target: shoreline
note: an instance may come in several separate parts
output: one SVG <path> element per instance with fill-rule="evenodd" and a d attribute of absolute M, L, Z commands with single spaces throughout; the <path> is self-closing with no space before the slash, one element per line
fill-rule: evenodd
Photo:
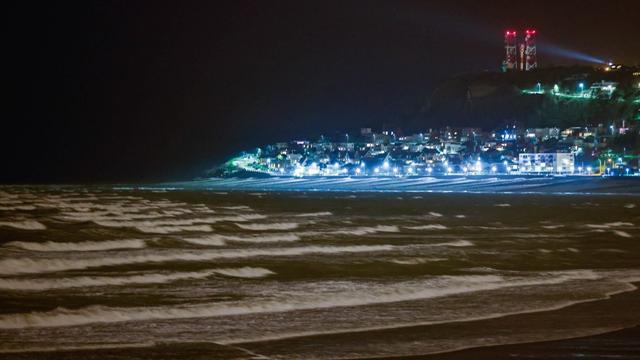
<path fill-rule="evenodd" d="M 5 352 L 1 355 L 7 359 L 142 359 L 146 358 L 163 359 L 188 358 L 193 359 L 213 359 L 217 358 L 246 359 L 255 356 L 269 358 L 306 353 L 306 344 L 327 345 L 325 353 L 315 354 L 317 358 L 332 358 L 331 348 L 339 349 L 350 344 L 360 344 L 365 338 L 368 342 L 407 341 L 420 340 L 425 336 L 445 339 L 457 336 L 461 338 L 492 333 L 496 342 L 503 336 L 512 334 L 513 330 L 524 331 L 524 334 L 516 334 L 512 342 L 489 344 L 473 344 L 466 348 L 437 351 L 424 354 L 351 357 L 351 359 L 390 360 L 402 359 L 421 360 L 461 360 L 465 359 L 496 360 L 519 358 L 572 359 L 583 356 L 592 359 L 618 358 L 623 359 L 638 359 L 640 352 L 640 319 L 630 319 L 625 314 L 640 314 L 640 304 L 637 300 L 640 289 L 634 290 L 615 294 L 606 299 L 581 303 L 557 310 L 509 315 L 504 317 L 473 321 L 483 325 L 469 333 L 464 322 L 417 326 L 410 326 L 394 329 L 333 335 L 321 335 L 270 341 L 229 345 L 202 342 L 184 343 L 161 343 L 98 348 L 88 349 L 64 349 L 48 351 Z M 561 336 L 565 322 L 576 330 L 584 327 L 583 333 L 591 333 L 547 340 L 530 340 L 530 335 L 537 334 L 542 330 L 554 330 L 556 335 L 547 335 L 547 337 Z M 598 316 L 598 322 L 590 321 L 592 316 Z M 547 328 L 550 323 L 555 325 L 553 329 Z M 521 324 L 528 324 L 525 329 Z"/>
<path fill-rule="evenodd" d="M 290 192 L 323 192 L 418 193 L 511 194 L 591 195 L 640 195 L 640 177 L 597 177 L 575 176 L 557 177 L 521 175 L 469 176 L 444 176 L 396 177 L 300 177 L 242 178 L 214 178 L 203 180 L 157 183 L 145 185 L 113 185 L 112 189 L 120 190 L 170 191 L 175 190 L 253 192 L 285 193 Z"/>
<path fill-rule="evenodd" d="M 577 357 L 575 351 L 580 351 L 579 357 L 598 358 L 622 358 L 631 354 L 640 354 L 640 325 L 633 326 L 592 335 L 573 337 L 563 339 L 482 346 L 465 348 L 457 350 L 422 355 L 402 356 L 402 359 L 426 360 L 437 359 L 449 360 L 470 359 L 512 359 L 516 357 L 558 358 L 567 359 Z M 374 358 L 377 359 L 398 359 L 401 357 Z M 636 345 L 630 354 L 628 347 L 631 345 Z M 620 353 L 624 354 L 613 354 L 612 352 Z"/>
<path fill-rule="evenodd" d="M 319 358 L 331 358 L 331 348 L 339 349 L 350 344 L 360 342 L 365 338 L 371 344 L 394 342 L 409 344 L 415 341 L 420 342 L 428 338 L 432 341 L 468 338 L 470 345 L 464 348 L 433 350 L 428 353 L 408 355 L 407 354 L 353 357 L 346 357 L 350 359 L 386 359 L 390 360 L 403 359 L 427 360 L 436 359 L 457 360 L 462 359 L 502 359 L 499 355 L 504 354 L 504 359 L 513 359 L 509 354 L 518 351 L 523 352 L 523 357 L 538 353 L 549 344 L 570 344 L 574 341 L 582 340 L 586 342 L 582 347 L 590 349 L 590 339 L 620 339 L 628 348 L 628 338 L 635 340 L 640 338 L 640 319 L 628 319 L 627 313 L 640 313 L 640 303 L 636 300 L 640 292 L 640 283 L 635 282 L 631 284 L 637 289 L 614 294 L 605 299 L 583 302 L 555 310 L 507 315 L 502 317 L 471 321 L 482 326 L 474 326 L 472 331 L 468 331 L 468 322 L 455 322 L 440 324 L 410 326 L 392 329 L 331 335 L 331 334 L 252 343 L 239 343 L 235 345 L 268 357 L 283 355 L 285 350 L 296 355 L 298 349 L 303 353 L 307 342 L 327 350 Z M 483 337 L 488 333 L 494 334 L 494 344 L 484 344 Z M 541 358 L 567 359 L 575 357 L 555 355 Z M 545 339 L 536 340 L 540 333 L 545 334 Z M 565 336 L 567 331 L 574 331 L 574 335 Z M 592 320 L 593 315 L 599 315 L 597 321 Z M 496 340 L 510 335 L 512 339 L 506 339 Z M 617 309 L 628 309 L 623 313 Z M 529 324 L 525 329 L 521 324 Z M 529 348 L 534 345 L 542 348 Z M 555 324 L 550 329 L 549 324 Z"/>

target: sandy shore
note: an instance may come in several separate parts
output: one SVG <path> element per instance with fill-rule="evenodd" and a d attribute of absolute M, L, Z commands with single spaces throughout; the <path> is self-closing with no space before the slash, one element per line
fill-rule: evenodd
<path fill-rule="evenodd" d="M 595 359 L 640 359 L 640 326 L 630 328 L 598 335 L 562 340 L 486 347 L 469 349 L 447 353 L 421 356 L 403 357 L 407 359 L 418 359 L 429 360 L 434 359 L 451 360 L 474 359 L 492 359 L 496 360 L 507 359 L 533 358 L 538 359 L 574 359 L 578 358 Z"/>

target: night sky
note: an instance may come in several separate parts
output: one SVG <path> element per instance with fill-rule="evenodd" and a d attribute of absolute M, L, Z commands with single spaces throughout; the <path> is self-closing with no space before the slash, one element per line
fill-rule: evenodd
<path fill-rule="evenodd" d="M 631 65 L 640 62 L 640 0 L 607 1 L 239 1 L 79 1 L 41 2 L 23 1 L 4 6 L 3 35 L 4 85 L 9 89 L 2 117 L 2 182 L 96 182 L 189 179 L 239 151 L 277 141 L 356 131 L 363 126 L 378 128 L 385 122 L 397 122 L 423 105 L 439 82 L 455 74 L 497 69 L 503 57 L 503 30 L 535 27 L 539 32 L 539 65 L 575 63 L 572 59 L 555 58 L 542 52 L 544 43 Z"/>

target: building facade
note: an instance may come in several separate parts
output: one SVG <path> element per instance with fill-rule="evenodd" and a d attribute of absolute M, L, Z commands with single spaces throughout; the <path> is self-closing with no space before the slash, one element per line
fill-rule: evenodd
<path fill-rule="evenodd" d="M 570 153 L 521 153 L 519 156 L 518 167 L 520 173 L 538 173 L 561 174 L 572 174 L 575 170 L 575 163 L 574 154 Z"/>

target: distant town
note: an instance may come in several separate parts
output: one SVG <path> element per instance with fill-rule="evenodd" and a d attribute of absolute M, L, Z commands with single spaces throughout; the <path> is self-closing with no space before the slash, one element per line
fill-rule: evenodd
<path fill-rule="evenodd" d="M 456 77 L 445 83 L 436 91 L 425 108 L 431 119 L 468 119 L 467 123 L 484 123 L 488 120 L 497 120 L 502 124 L 488 131 L 479 127 L 458 127 L 448 126 L 405 132 L 401 126 L 384 126 L 379 129 L 363 128 L 358 132 L 276 143 L 261 147 L 231 159 L 216 171 L 217 176 L 394 176 L 398 177 L 440 175 L 512 175 L 639 176 L 640 128 L 640 68 L 611 62 L 593 67 L 551 67 L 540 70 L 536 54 L 536 30 L 525 30 L 518 57 L 517 31 L 505 32 L 505 58 L 500 72 L 473 74 Z"/>
<path fill-rule="evenodd" d="M 593 127 L 549 128 L 520 128 L 514 125 L 487 132 L 477 128 L 455 128 L 429 129 L 421 133 L 406 135 L 390 130 L 375 132 L 370 128 L 362 128 L 358 134 L 344 134 L 338 138 L 330 139 L 322 136 L 315 141 L 301 140 L 272 144 L 229 160 L 223 169 L 226 175 L 244 173 L 248 175 L 264 174 L 274 176 L 411 176 L 446 175 L 529 174 L 631 176 L 638 176 L 638 156 L 615 152 L 608 147 L 618 137 L 630 131 L 639 131 L 634 127 L 601 124 Z"/>

